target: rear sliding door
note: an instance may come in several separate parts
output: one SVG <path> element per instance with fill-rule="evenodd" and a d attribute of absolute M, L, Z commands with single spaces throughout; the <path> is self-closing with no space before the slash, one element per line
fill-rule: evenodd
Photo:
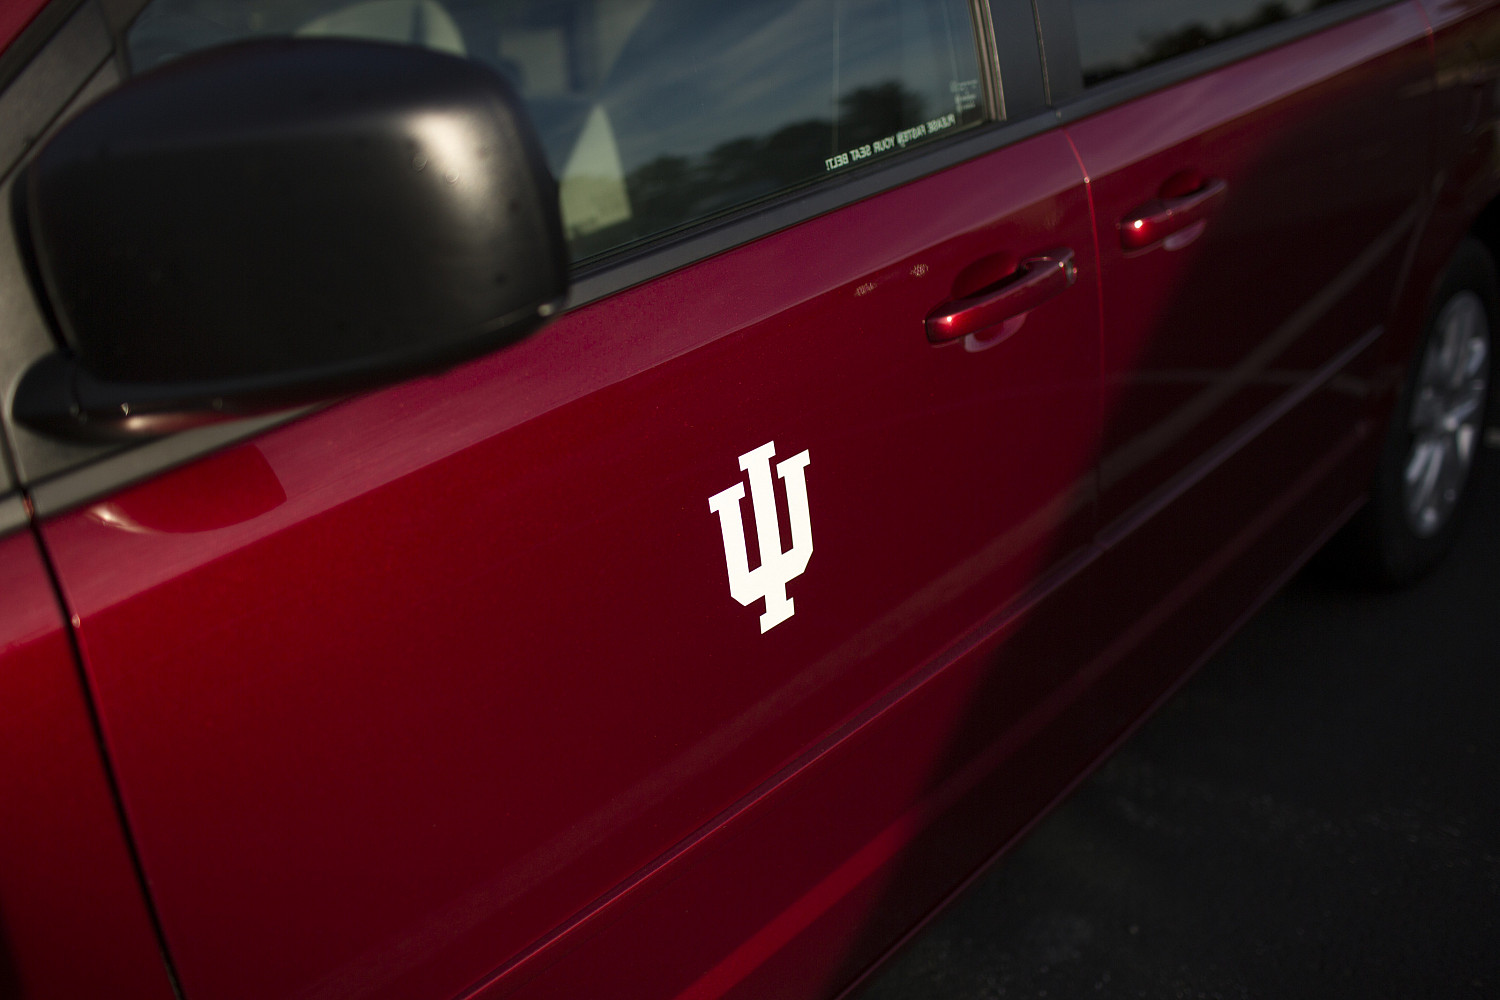
<path fill-rule="evenodd" d="M 1368 414 L 1380 345 L 1420 222 L 1428 145 L 1425 110 L 1431 66 L 1424 18 L 1415 4 L 1341 0 L 1265 5 L 1247 0 L 1198 5 L 1073 0 L 1084 89 L 1062 114 L 1092 182 L 1100 235 L 1103 313 L 1104 434 L 1101 461 L 1101 544 L 1110 550 L 1105 627 L 1125 637 L 1116 653 L 1136 660 L 1114 683 L 1139 685 L 1111 701 L 1122 721 L 1131 717 L 1248 611 L 1353 503 L 1373 472 L 1374 436 Z"/>

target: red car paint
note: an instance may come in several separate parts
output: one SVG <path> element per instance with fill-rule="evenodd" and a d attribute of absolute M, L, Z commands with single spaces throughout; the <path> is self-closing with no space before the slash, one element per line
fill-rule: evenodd
<path fill-rule="evenodd" d="M 6 722 L 0 729 L 0 847 L 0 994 L 33 1000 L 109 996 L 170 999 L 172 993 L 96 741 L 88 703 L 60 609 L 34 538 L 23 531 L 0 540 L 0 703 Z"/>
<path fill-rule="evenodd" d="M 52 819 L 0 827 L 0 857 L 36 859 L 26 870 L 0 864 L 0 914 L 19 996 L 168 995 L 150 914 L 186 998 L 830 996 L 850 984 L 949 890 L 1028 826 L 1224 638 L 1360 501 L 1393 385 L 1441 263 L 1493 194 L 1493 107 L 1466 42 L 1488 5 L 1413 1 L 1384 9 L 1082 119 L 568 312 L 533 339 L 446 373 L 345 402 L 0 540 L 0 660 L 7 685 L 6 816 Z M 769 442 L 778 462 L 806 450 L 814 553 L 788 589 L 797 613 L 765 632 L 725 588 L 725 552 L 710 498 L 742 480 L 738 458 Z M 948 344 L 929 342 L 930 317 L 993 294 L 992 276 L 1061 249 L 1071 251 L 1077 280 Z M 68 963 L 62 927 L 98 964 Z M 64 611 L 39 559 L 38 538 L 55 570 Z"/>
<path fill-rule="evenodd" d="M 1082 180 L 1066 140 L 1055 132 L 571 313 L 533 340 L 446 375 L 354 401 L 246 444 L 259 460 L 194 465 L 43 526 L 79 631 L 127 811 L 186 991 L 228 996 L 301 995 L 317 984 L 391 998 L 425 988 L 454 995 L 695 839 L 819 745 L 972 627 L 1023 596 L 1042 570 L 1089 544 L 1097 336 L 1090 227 Z M 809 448 L 816 554 L 793 589 L 798 615 L 769 633 L 724 591 L 723 542 L 707 498 L 737 480 L 735 459 L 767 438 L 781 458 Z M 1082 287 L 1046 304 L 994 350 L 932 347 L 922 318 L 972 260 L 1043 230 L 1076 246 Z M 204 531 L 193 514 L 174 526 L 169 509 L 263 489 L 275 480 L 287 499 L 244 521 Z M 913 763 L 939 752 L 941 742 L 908 747 Z M 889 481 L 904 468 L 921 473 L 904 492 Z M 964 192 L 995 191 L 984 214 Z M 763 888 L 785 892 L 775 871 L 764 871 Z M 133 510 L 153 509 L 149 530 Z"/>
<path fill-rule="evenodd" d="M 1423 84 L 1429 69 L 1424 20 L 1413 6 L 1396 6 L 1088 118 L 1067 129 L 1091 178 L 1101 230 L 1129 218 L 1176 177 L 1196 175 L 1198 189 L 1220 186 L 1222 194 L 1153 249 L 1130 250 L 1116 240 L 1102 239 L 1106 431 L 1101 467 L 1104 529 L 1134 513 L 1156 490 L 1209 455 L 1257 413 L 1306 381 L 1362 336 L 1384 325 L 1390 289 L 1415 232 L 1426 158 L 1423 146 L 1401 138 L 1421 133 Z M 1294 451 L 1272 481 L 1280 482 L 1322 452 Z M 1345 424 L 1358 414 L 1352 402 Z"/>

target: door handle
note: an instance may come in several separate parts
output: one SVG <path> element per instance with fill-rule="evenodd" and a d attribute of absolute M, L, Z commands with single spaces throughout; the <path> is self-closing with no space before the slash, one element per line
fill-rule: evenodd
<path fill-rule="evenodd" d="M 1073 286 L 1077 271 L 1073 250 L 1066 248 L 1058 248 L 1023 260 L 1013 276 L 987 291 L 943 304 L 927 316 L 925 325 L 928 339 L 934 343 L 948 342 L 983 330 L 1030 311 L 1043 302 Z"/>
<path fill-rule="evenodd" d="M 1197 190 L 1183 196 L 1160 198 L 1146 203 L 1124 217 L 1119 224 L 1121 244 L 1126 251 L 1146 249 L 1166 240 L 1169 236 L 1204 220 L 1216 206 L 1228 189 L 1227 182 L 1221 179 L 1209 179 Z"/>

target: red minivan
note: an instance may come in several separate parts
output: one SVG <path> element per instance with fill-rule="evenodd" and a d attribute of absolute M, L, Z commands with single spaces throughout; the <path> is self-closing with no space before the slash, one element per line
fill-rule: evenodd
<path fill-rule="evenodd" d="M 1367 575 L 1398 583 L 1432 566 L 1452 539 L 1484 414 L 1497 303 L 1500 3 L 1489 0 L 196 0 L 10 0 L 0 11 L 0 713 L 0 992 L 20 997 L 349 998 L 822 997 L 845 991 L 953 889 L 1030 827 L 1330 536 Z"/>

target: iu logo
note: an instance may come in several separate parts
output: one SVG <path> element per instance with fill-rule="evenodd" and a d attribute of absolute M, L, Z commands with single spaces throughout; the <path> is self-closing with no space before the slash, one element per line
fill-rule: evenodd
<path fill-rule="evenodd" d="M 741 509 L 745 491 L 743 481 L 709 498 L 709 509 L 718 515 L 723 538 L 731 596 L 744 606 L 764 597 L 766 610 L 759 618 L 762 634 L 794 615 L 794 601 L 785 594 L 786 583 L 804 573 L 813 550 L 804 471 L 809 463 L 809 452 L 805 450 L 776 464 L 776 474 L 785 484 L 792 543 L 791 550 L 783 551 L 770 464 L 776 449 L 772 441 L 738 457 L 740 466 L 748 475 L 760 554 L 760 565 L 750 570 Z"/>

